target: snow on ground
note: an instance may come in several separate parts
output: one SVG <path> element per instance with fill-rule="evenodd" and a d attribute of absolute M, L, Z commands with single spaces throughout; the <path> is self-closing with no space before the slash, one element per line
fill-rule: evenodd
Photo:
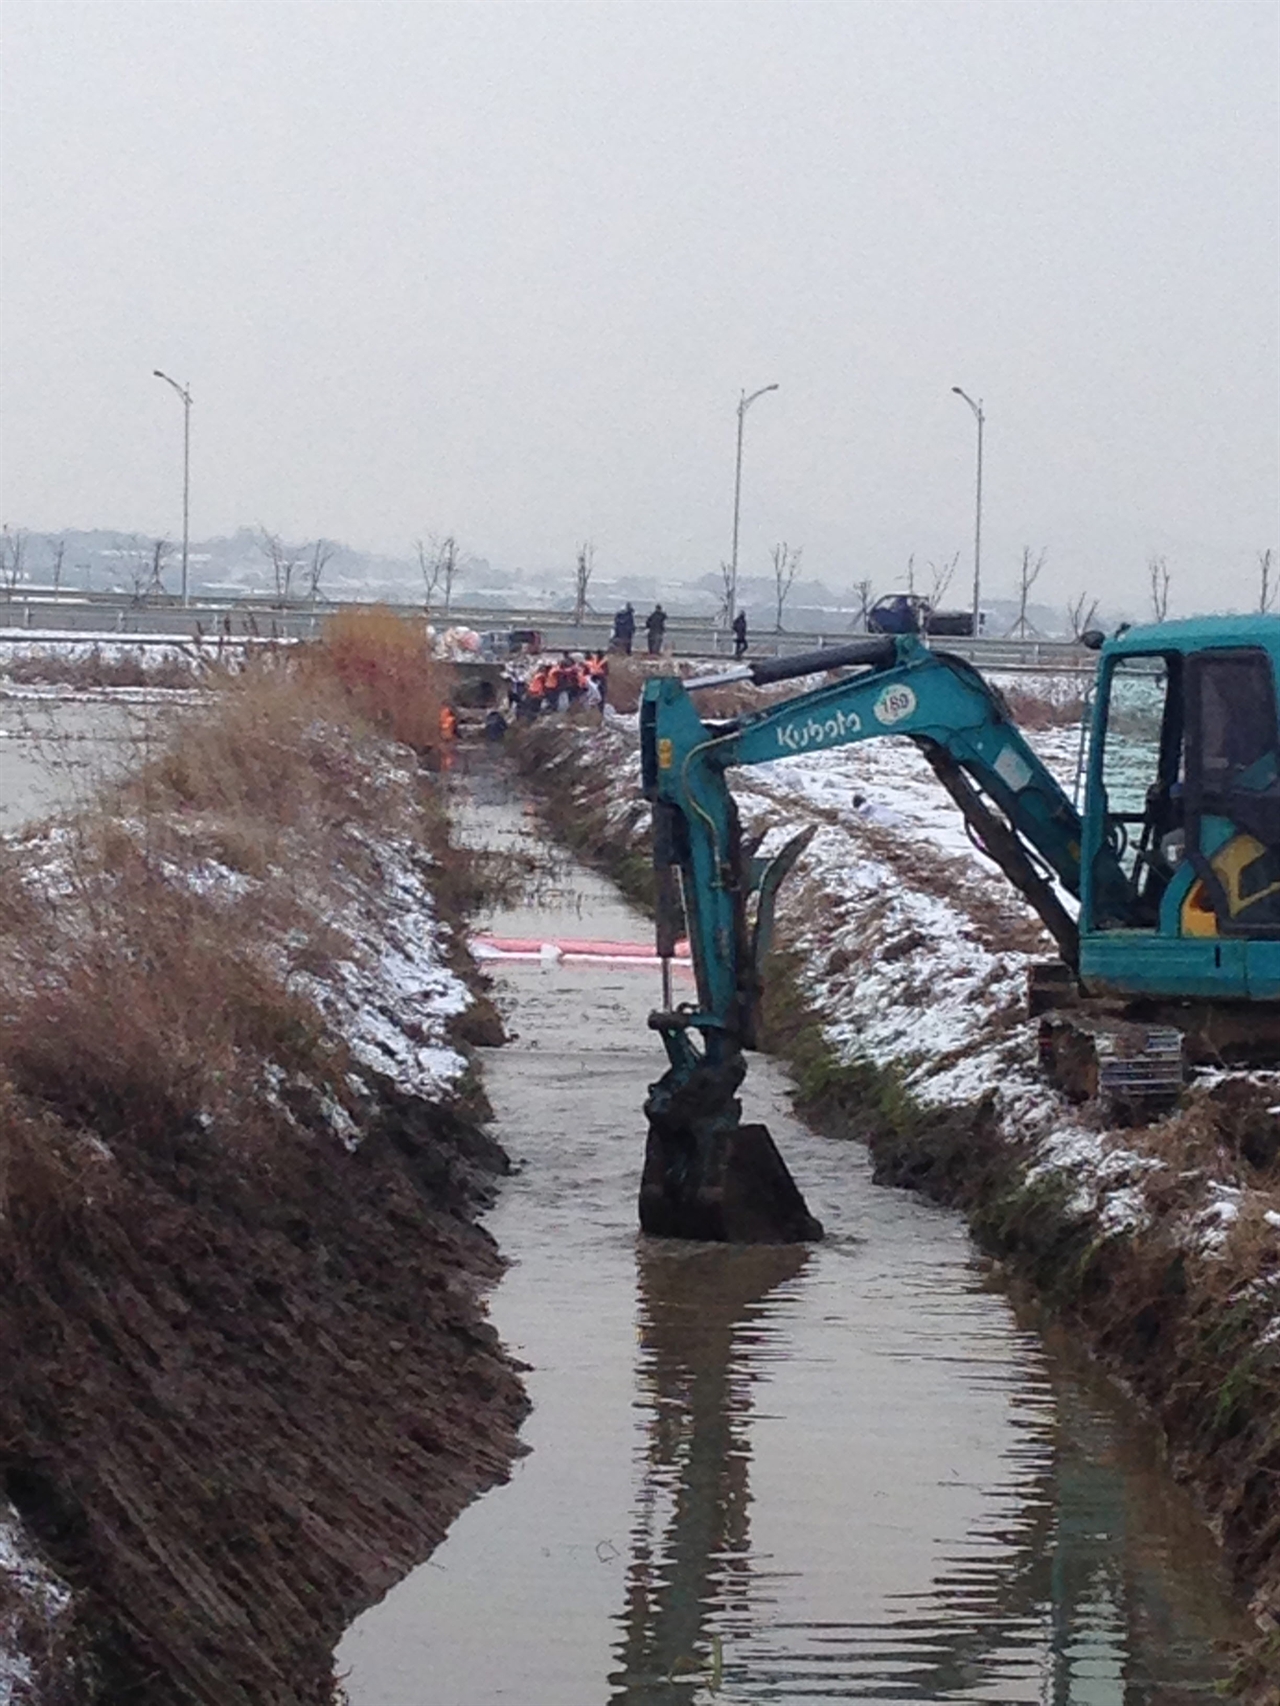
<path fill-rule="evenodd" d="M 945 854 L 972 864 L 987 875 L 996 869 L 976 852 L 968 837 L 961 814 L 941 787 L 919 748 L 906 737 L 886 737 L 851 746 L 779 760 L 734 773 L 734 792 L 765 792 L 782 807 L 788 800 L 804 811 L 816 808 L 843 814 L 858 812 L 866 819 L 911 834 Z M 1080 739 L 1078 725 L 1027 734 L 1029 743 L 1067 792 L 1074 795 Z"/>
<path fill-rule="evenodd" d="M 1106 1129 L 1102 1109 L 1075 1107 L 1045 1082 L 1039 1068 L 1034 1027 L 1025 1017 L 1024 991 L 1029 964 L 1054 952 L 1047 937 L 1036 940 L 1035 921 L 998 871 L 969 842 L 961 818 L 911 741 L 886 739 L 734 774 L 734 788 L 747 823 L 791 828 L 820 814 L 824 823 L 783 894 L 779 919 L 804 954 L 803 984 L 840 1059 L 893 1067 L 919 1104 L 942 1107 L 989 1098 L 1004 1133 L 1028 1152 L 1028 1182 L 1052 1172 L 1071 1183 L 1070 1208 L 1082 1218 L 1096 1218 L 1102 1237 L 1129 1234 L 1154 1218 L 1144 1185 L 1166 1169 L 1158 1136 Z M 1205 1181 L 1183 1231 L 1186 1246 L 1208 1254 L 1221 1249 L 1239 1203 L 1238 1181 Z M 1074 792 L 1080 746 L 1079 726 L 1029 733 L 1027 738 L 1069 794 Z"/>
<path fill-rule="evenodd" d="M 0 1633 L 0 1706 L 22 1706 L 29 1698 L 34 1679 L 33 1661 L 52 1646 L 48 1633 L 71 1604 L 71 1590 L 31 1550 L 18 1514 L 7 1500 L 0 1500 Z"/>
<path fill-rule="evenodd" d="M 1177 1124 L 1193 1111 L 1139 1132 L 1106 1129 L 1102 1109 L 1074 1107 L 1046 1083 L 1039 1070 L 1034 1027 L 1025 1019 L 1024 988 L 1029 963 L 1052 953 L 1051 943 L 1027 938 L 1035 923 L 997 870 L 969 842 L 958 813 L 908 740 L 878 741 L 744 772 L 733 780 L 746 819 L 791 826 L 819 814 L 826 819 L 783 899 L 779 915 L 805 954 L 807 994 L 826 1019 L 826 1035 L 842 1060 L 866 1059 L 895 1069 L 918 1102 L 939 1107 L 989 1097 L 1005 1135 L 1027 1151 L 1027 1182 L 1052 1173 L 1070 1182 L 1069 1208 L 1082 1219 L 1094 1219 L 1101 1237 L 1125 1236 L 1150 1224 L 1157 1214 L 1146 1189 L 1176 1164 Z M 1236 1161 L 1224 1151 L 1216 1162 L 1223 1175 L 1186 1179 L 1187 1212 L 1177 1234 L 1186 1248 L 1211 1256 L 1222 1251 L 1246 1193 Z M 1079 765 L 1079 725 L 1028 733 L 1029 741 L 1069 794 L 1074 794 Z"/>
<path fill-rule="evenodd" d="M 206 691 L 200 688 L 148 686 L 104 686 L 73 687 L 65 683 L 13 683 L 0 680 L 0 700 L 44 705 L 98 703 L 121 705 L 152 705 L 197 704 L 207 699 Z M 0 738 L 28 738 L 25 729 L 0 731 Z"/>
<path fill-rule="evenodd" d="M 400 1092 L 436 1102 L 450 1094 L 466 1069 L 466 1058 L 448 1041 L 448 1023 L 470 1007 L 472 998 L 464 982 L 446 965 L 447 927 L 439 920 L 420 856 L 407 847 L 385 844 L 377 849 L 382 879 L 379 891 L 365 894 L 330 919 L 360 951 L 337 961 L 328 977 L 305 979 L 307 991 L 333 1023 L 360 1065 L 391 1081 Z"/>
<path fill-rule="evenodd" d="M 98 655 L 111 661 L 135 661 L 154 652 L 167 661 L 192 657 L 196 648 L 195 639 L 163 634 L 123 634 L 114 630 L 91 631 L 27 628 L 0 628 L 0 658 L 6 659 L 50 656 L 68 657 L 79 661 Z"/>

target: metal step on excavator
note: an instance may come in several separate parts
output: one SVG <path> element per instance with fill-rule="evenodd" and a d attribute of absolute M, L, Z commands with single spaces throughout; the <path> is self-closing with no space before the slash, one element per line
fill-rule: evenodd
<path fill-rule="evenodd" d="M 1147 1119 L 1175 1104 L 1193 1063 L 1280 1065 L 1280 723 L 1277 718 L 1280 617 L 1200 618 L 1084 638 L 1099 656 L 1080 809 L 1020 734 L 998 689 L 966 661 L 905 635 L 861 640 L 691 679 L 651 677 L 641 703 L 642 787 L 652 806 L 664 1001 L 649 1023 L 661 1035 L 670 1064 L 646 1100 L 649 1134 L 640 1197 L 640 1224 L 655 1235 L 740 1242 L 802 1242 L 822 1235 L 765 1126 L 741 1123 L 744 1052 L 755 1048 L 761 983 L 779 886 L 814 832 L 804 829 L 769 861 L 743 838 L 726 775 L 731 769 L 896 734 L 914 740 L 964 817 L 972 838 L 1030 903 L 1056 944 L 1059 958 L 1033 969 L 1027 998 L 1047 1076 L 1071 1099 L 1102 1098 L 1115 1120 Z M 758 686 L 821 675 L 821 685 L 727 720 L 703 721 L 695 706 L 699 690 L 744 682 Z M 683 925 L 690 943 L 698 999 L 675 1006 L 669 964 Z"/>

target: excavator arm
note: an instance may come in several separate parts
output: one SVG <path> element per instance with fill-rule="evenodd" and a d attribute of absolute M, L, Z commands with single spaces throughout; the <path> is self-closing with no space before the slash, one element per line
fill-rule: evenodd
<path fill-rule="evenodd" d="M 889 734 L 912 737 L 964 815 L 972 834 L 1039 913 L 1069 966 L 1077 963 L 1077 927 L 1054 886 L 1079 897 L 1082 821 L 1070 800 L 1012 723 L 1000 693 L 967 663 L 907 635 L 872 638 L 689 680 L 666 676 L 649 679 L 641 704 L 642 783 L 653 808 L 659 954 L 664 962 L 664 1008 L 649 1020 L 662 1037 L 670 1065 L 645 1104 L 651 1125 L 640 1218 L 648 1230 L 684 1236 L 771 1240 L 814 1236 L 815 1225 L 763 1127 L 741 1127 L 736 1091 L 745 1071 L 741 1050 L 755 1047 L 761 968 L 768 948 L 778 885 L 815 831 L 805 830 L 768 861 L 744 840 L 725 773 L 731 768 L 809 754 Z M 727 721 L 703 721 L 694 704 L 698 690 L 746 681 L 758 685 L 851 667 L 857 672 Z M 682 922 L 688 927 L 698 1002 L 673 1008 L 666 968 Z M 1099 879 L 1125 905 L 1130 890 L 1118 861 L 1112 874 L 1105 849 Z"/>

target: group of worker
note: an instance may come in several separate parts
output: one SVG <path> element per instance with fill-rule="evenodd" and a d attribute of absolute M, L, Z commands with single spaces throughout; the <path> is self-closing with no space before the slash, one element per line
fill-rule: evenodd
<path fill-rule="evenodd" d="M 637 622 L 634 606 L 629 601 L 615 614 L 610 649 L 631 656 Z M 658 656 L 663 650 L 667 614 L 658 602 L 645 621 L 648 654 Z M 739 609 L 732 623 L 735 658 L 741 658 L 748 649 L 746 614 Z"/>
<path fill-rule="evenodd" d="M 580 705 L 589 709 L 602 709 L 606 698 L 608 674 L 608 662 L 602 650 L 580 656 L 565 653 L 549 662 L 540 662 L 527 682 L 512 682 L 516 715 L 528 721 L 545 711 L 565 711 Z"/>
<path fill-rule="evenodd" d="M 615 615 L 611 640 L 611 648 L 627 656 L 631 656 L 637 621 L 634 606 L 628 601 Z M 648 654 L 655 656 L 662 652 L 667 615 L 661 604 L 657 603 L 645 622 Z"/>

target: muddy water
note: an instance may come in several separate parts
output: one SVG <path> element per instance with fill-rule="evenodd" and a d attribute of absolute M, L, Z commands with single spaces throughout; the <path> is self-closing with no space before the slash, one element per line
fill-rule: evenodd
<path fill-rule="evenodd" d="M 1205 1532 L 1154 1467 L 1155 1440 L 1095 1382 L 1018 1325 L 1007 1299 L 986 1281 L 959 1219 L 905 1193 L 873 1187 L 862 1152 L 815 1137 L 789 1114 L 784 1074 L 757 1058 L 747 1084 L 747 1116 L 768 1121 L 829 1238 L 810 1250 L 685 1247 L 644 1240 L 635 1229 L 643 1089 L 663 1065 L 644 1018 L 656 998 L 656 972 L 639 968 L 509 964 L 498 982 L 516 1036 L 484 1061 L 500 1134 L 521 1165 L 488 1222 L 512 1265 L 491 1302 L 503 1338 L 530 1366 L 529 1452 L 510 1481 L 465 1512 L 435 1556 L 353 1626 L 337 1655 L 351 1706 L 663 1706 L 709 1702 L 1023 1702 L 1046 1706 L 1169 1706 L 1211 1700 L 1228 1667 L 1218 1644 L 1242 1633 Z M 591 875 L 553 870 L 537 905 L 492 922 L 505 934 L 647 940 L 649 927 Z M 507 801 L 480 795 L 470 828 L 490 845 L 534 846 L 532 823 Z"/>

